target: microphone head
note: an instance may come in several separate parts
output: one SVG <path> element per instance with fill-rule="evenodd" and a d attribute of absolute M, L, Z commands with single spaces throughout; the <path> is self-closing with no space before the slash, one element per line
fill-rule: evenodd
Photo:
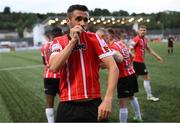
<path fill-rule="evenodd" d="M 78 31 L 77 33 L 80 38 L 81 34 L 80 31 L 79 33 Z"/>

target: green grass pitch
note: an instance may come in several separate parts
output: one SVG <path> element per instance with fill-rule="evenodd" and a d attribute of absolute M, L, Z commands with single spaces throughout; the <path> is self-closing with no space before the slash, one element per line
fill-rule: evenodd
<path fill-rule="evenodd" d="M 46 122 L 45 112 L 44 111 L 46 102 L 44 93 L 43 88 L 43 66 L 34 67 L 30 67 L 22 69 L 7 69 L 10 68 L 17 68 L 21 67 L 38 65 L 42 65 L 40 51 L 25 51 L 21 52 L 0 53 L 0 122 Z M 141 77 L 138 78 L 139 84 L 139 92 L 134 96 L 137 96 L 140 104 L 142 115 L 144 122 L 180 122 L 180 72 L 180 42 L 176 42 L 174 48 L 174 54 L 168 56 L 167 49 L 167 43 L 150 43 L 151 47 L 159 54 L 164 58 L 164 64 L 158 63 L 155 58 L 147 54 L 146 55 L 146 64 L 150 74 L 152 90 L 154 95 L 160 98 L 160 102 L 150 102 L 146 100 L 146 96 Z M 118 104 L 118 100 L 115 94 L 113 101 L 113 111 L 109 120 L 114 122 L 118 121 L 118 110 L 119 112 Z M 104 94 L 106 89 L 107 83 L 107 70 L 100 70 L 100 78 L 102 90 L 102 94 Z M 129 113 L 128 121 L 132 121 L 132 117 L 135 115 L 129 103 L 128 107 Z M 57 96 L 55 107 L 57 107 L 58 102 L 58 98 Z"/>

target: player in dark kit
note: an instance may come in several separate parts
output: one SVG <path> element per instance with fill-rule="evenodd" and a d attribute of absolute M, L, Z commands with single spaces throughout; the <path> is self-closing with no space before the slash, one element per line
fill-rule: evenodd
<path fill-rule="evenodd" d="M 168 40 L 168 54 L 172 54 L 173 52 L 173 45 L 174 39 L 172 35 L 169 35 Z"/>

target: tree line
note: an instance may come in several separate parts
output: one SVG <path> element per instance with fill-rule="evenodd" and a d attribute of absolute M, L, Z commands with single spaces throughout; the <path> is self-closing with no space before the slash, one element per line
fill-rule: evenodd
<path fill-rule="evenodd" d="M 95 8 L 97 9 L 91 10 L 90 11 L 90 15 L 93 16 L 130 16 L 137 17 L 135 16 L 147 17 L 147 15 L 150 19 L 150 22 L 146 24 L 149 29 L 161 29 L 162 27 L 166 29 L 169 28 L 180 28 L 180 23 L 179 25 L 180 19 L 180 12 L 172 11 L 167 11 L 155 13 L 148 14 L 144 13 L 140 13 L 138 14 L 134 13 L 130 14 L 126 11 L 122 10 L 111 12 L 107 9 Z M 54 13 L 41 14 L 37 13 L 28 13 L 16 12 L 12 12 L 10 11 L 10 7 L 5 7 L 3 12 L 0 12 L 0 29 L 12 30 L 16 30 L 19 34 L 21 36 L 24 29 L 27 28 L 32 28 L 35 23 L 41 22 L 50 16 L 66 16 L 66 13 L 58 13 L 60 14 Z"/>

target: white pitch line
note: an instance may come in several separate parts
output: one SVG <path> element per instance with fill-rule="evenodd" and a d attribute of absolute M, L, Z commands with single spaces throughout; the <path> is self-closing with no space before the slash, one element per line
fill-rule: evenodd
<path fill-rule="evenodd" d="M 26 69 L 37 68 L 45 66 L 43 65 L 30 65 L 32 66 L 28 66 L 18 67 L 13 67 L 5 68 L 1 68 L 0 71 L 4 71 L 15 70 Z"/>

